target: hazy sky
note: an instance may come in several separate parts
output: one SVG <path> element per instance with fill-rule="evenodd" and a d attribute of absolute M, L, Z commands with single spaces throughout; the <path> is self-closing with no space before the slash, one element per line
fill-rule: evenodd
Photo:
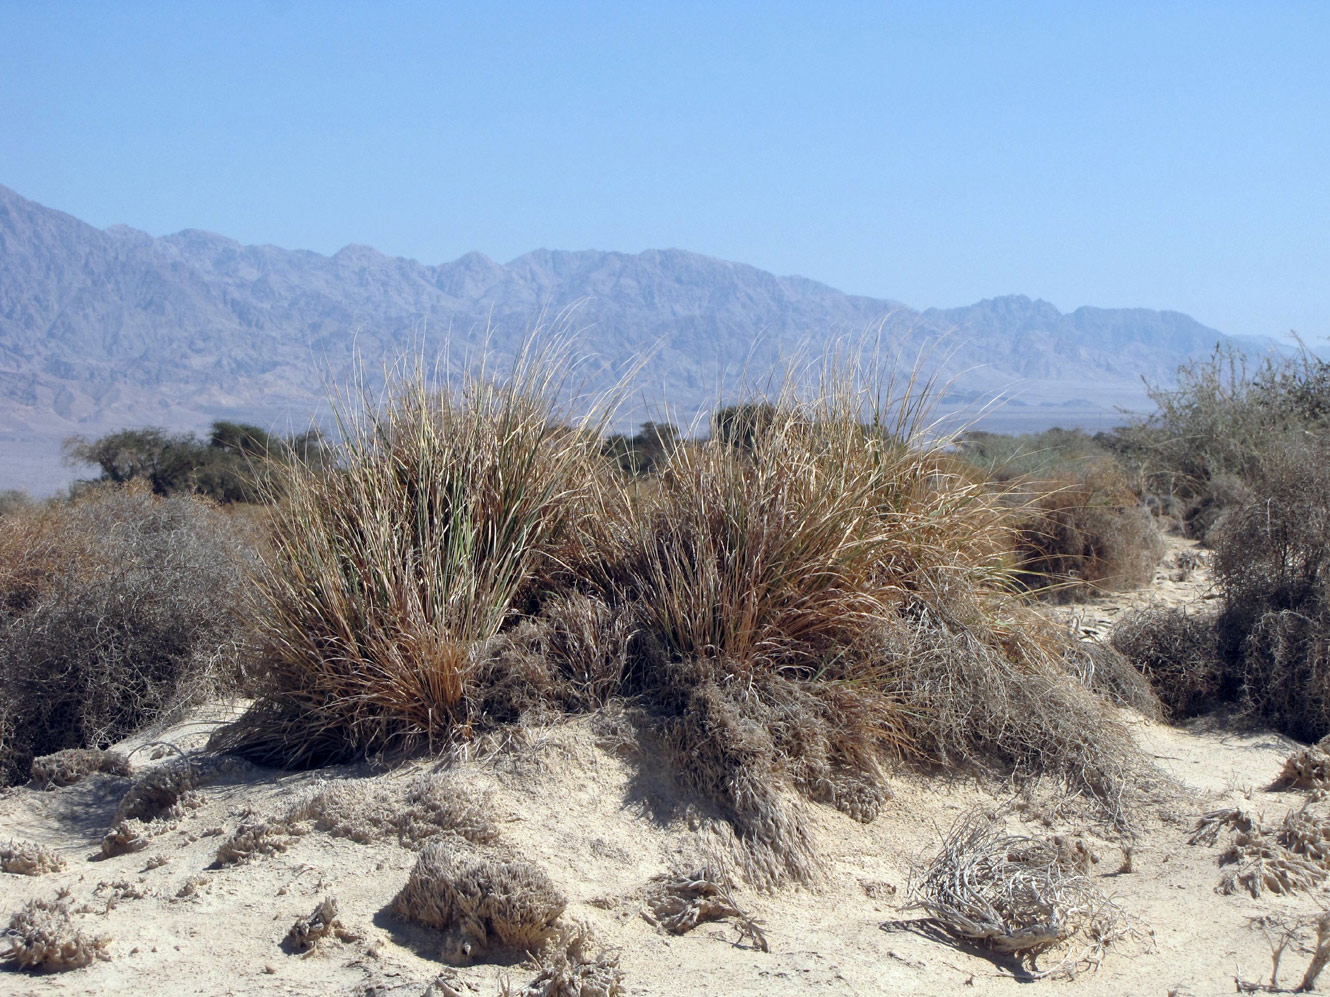
<path fill-rule="evenodd" d="M 102 227 L 124 221 L 157 235 L 197 226 L 247 241 L 331 252 L 352 241 L 435 264 L 478 249 L 503 262 L 533 248 L 638 250 L 680 247 L 919 306 L 956 306 L 1007 292 L 1043 297 L 1067 311 L 1081 304 L 1175 308 L 1229 333 L 1330 335 L 1330 3 L 758 3 L 296 3 L 128 3 L 0 0 L 0 184 Z"/>

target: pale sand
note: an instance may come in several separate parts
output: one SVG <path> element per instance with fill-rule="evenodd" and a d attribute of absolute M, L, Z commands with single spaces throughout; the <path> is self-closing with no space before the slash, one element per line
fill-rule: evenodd
<path fill-rule="evenodd" d="M 829 808 L 805 804 L 825 873 L 819 885 L 762 892 L 739 886 L 738 900 L 762 923 L 771 951 L 744 946 L 733 923 L 707 923 L 685 936 L 668 936 L 641 917 L 644 888 L 652 876 L 697 863 L 705 851 L 726 848 L 703 809 L 679 797 L 667 773 L 616 753 L 585 719 L 525 733 L 522 749 L 460 764 L 468 791 L 488 795 L 504 846 L 542 865 L 570 901 L 565 917 L 583 921 L 618 955 L 632 994 L 971 994 L 975 993 L 1206 994 L 1233 993 L 1236 968 L 1246 980 L 1269 978 L 1269 946 L 1249 922 L 1263 913 L 1314 913 L 1326 901 L 1320 892 L 1281 897 L 1218 894 L 1220 848 L 1188 845 L 1187 838 L 1201 812 L 1238 804 L 1275 822 L 1306 796 L 1267 789 L 1294 744 L 1277 734 L 1228 731 L 1214 721 L 1175 730 L 1123 714 L 1141 746 L 1181 786 L 1173 799 L 1144 813 L 1129 872 L 1120 873 L 1124 851 L 1084 817 L 1058 817 L 1058 831 L 1083 833 L 1100 860 L 1092 872 L 1100 888 L 1153 930 L 1153 939 L 1109 949 L 1098 968 L 1067 980 L 1021 981 L 986 955 L 894 923 L 923 916 L 906 908 L 910 869 L 929 859 L 956 817 L 976 807 L 997 811 L 1012 801 L 1004 786 L 900 772 L 891 780 L 895 795 L 874 823 L 862 825 Z M 94 860 L 125 781 L 100 776 L 61 790 L 12 789 L 0 795 L 0 836 L 40 842 L 61 852 L 69 868 L 43 876 L 0 875 L 0 915 L 68 889 L 80 930 L 110 937 L 109 960 L 57 975 L 0 972 L 0 992 L 54 994 L 423 994 L 440 976 L 457 994 L 497 994 L 503 977 L 519 992 L 535 975 L 530 965 L 448 967 L 437 958 L 437 935 L 398 923 L 385 911 L 413 865 L 414 853 L 392 840 L 362 844 L 320 833 L 305 834 L 287 852 L 224 868 L 209 868 L 223 837 L 256 813 L 282 813 L 293 799 L 329 779 L 381 779 L 396 785 L 437 763 L 415 762 L 384 773 L 362 766 L 283 774 L 258 769 L 202 789 L 201 803 L 155 837 L 145 851 Z M 1155 599 L 1195 601 L 1209 585 L 1204 567 L 1178 579 L 1178 541 L 1154 589 L 1059 613 L 1096 633 L 1123 609 Z M 308 957 L 287 954 L 279 947 L 292 922 L 335 895 L 343 922 L 360 941 L 326 940 Z M 210 726 L 206 716 L 155 736 L 185 748 L 201 745 Z M 1282 975 L 1287 986 L 1299 980 L 1307 957 L 1293 952 Z M 145 748 L 132 755 L 136 770 L 167 763 Z M 1045 832 L 1035 810 L 1025 812 L 1031 833 Z M 199 880 L 193 896 L 177 897 L 189 880 Z"/>

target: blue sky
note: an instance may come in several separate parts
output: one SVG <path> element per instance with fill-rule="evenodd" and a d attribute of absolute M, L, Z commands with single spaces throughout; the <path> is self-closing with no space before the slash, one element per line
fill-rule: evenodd
<path fill-rule="evenodd" d="M 331 252 L 352 241 L 435 264 L 478 249 L 503 262 L 535 247 L 628 250 L 680 247 L 919 306 L 953 306 L 1004 293 L 1029 293 L 1069 310 L 1081 304 L 1175 308 L 1229 333 L 1330 336 L 1330 3 L 1243 3 L 577 3 L 111 3 L 0 0 L 0 184 L 100 226 L 126 222 L 158 235 L 197 226 L 243 240 Z"/>

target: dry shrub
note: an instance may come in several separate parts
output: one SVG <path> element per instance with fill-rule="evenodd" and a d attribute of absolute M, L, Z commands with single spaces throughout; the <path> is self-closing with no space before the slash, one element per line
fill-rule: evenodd
<path fill-rule="evenodd" d="M 0 846 L 0 872 L 34 876 L 65 870 L 67 864 L 62 856 L 41 844 L 24 841 L 11 840 Z"/>
<path fill-rule="evenodd" d="M 735 919 L 743 938 L 762 951 L 769 951 L 769 945 L 758 921 L 740 906 L 734 897 L 732 884 L 723 871 L 711 864 L 689 872 L 666 874 L 655 877 L 647 891 L 647 908 L 642 913 L 652 923 L 673 934 L 683 934 L 694 929 L 701 923 L 729 918 Z"/>
<path fill-rule="evenodd" d="M 1241 992 L 1289 993 L 1279 982 L 1280 967 L 1284 956 L 1290 948 L 1310 955 L 1308 965 L 1300 982 L 1292 992 L 1313 992 L 1320 973 L 1330 961 L 1330 912 L 1323 911 L 1318 914 L 1301 917 L 1277 913 L 1261 915 L 1252 919 L 1251 926 L 1264 934 L 1271 948 L 1272 966 L 1269 985 L 1243 981 L 1239 974 L 1236 979 L 1237 989 Z M 1314 929 L 1314 943 L 1309 936 Z"/>
<path fill-rule="evenodd" d="M 985 946 L 1026 963 L 1032 971 L 1040 954 L 1075 938 L 1081 943 L 1051 969 L 1034 972 L 1038 976 L 1075 972 L 1079 966 L 1098 963 L 1106 946 L 1143 931 L 1133 919 L 1099 892 L 1087 874 L 1092 859 L 1082 843 L 1059 836 L 1035 837 L 1008 834 L 987 816 L 972 814 L 959 820 L 944 840 L 942 850 L 923 873 L 912 906 L 924 909 L 940 927 L 957 938 Z"/>
<path fill-rule="evenodd" d="M 32 760 L 30 768 L 31 780 L 38 788 L 46 789 L 76 784 L 89 774 L 102 773 L 124 777 L 129 776 L 131 771 L 127 757 L 122 752 L 93 748 L 68 748 Z"/>
<path fill-rule="evenodd" d="M 1301 741 L 1313 742 L 1330 733 L 1330 445 L 1313 440 L 1269 448 L 1262 460 L 1251 500 L 1234 509 L 1217 531 L 1215 570 L 1225 604 L 1220 622 L 1221 652 L 1231 672 L 1240 677 L 1243 705 L 1248 714 Z"/>
<path fill-rule="evenodd" d="M 114 741 L 235 679 L 244 632 L 234 613 L 244 588 L 253 546 L 244 527 L 206 502 L 183 496 L 163 500 L 139 491 L 105 488 L 68 505 L 52 505 L 0 521 L 0 784 L 26 778 L 32 759 L 63 749 L 94 747 Z"/>
<path fill-rule="evenodd" d="M 430 842 L 421 853 L 406 883 L 391 904 L 396 916 L 444 931 L 444 957 L 453 962 L 465 962 L 481 956 L 496 947 L 522 952 L 538 953 L 555 933 L 555 923 L 566 907 L 566 901 L 543 870 L 529 862 L 493 860 L 480 855 L 461 841 Z"/>
<path fill-rule="evenodd" d="M 239 758 L 204 754 L 190 754 L 177 757 L 138 776 L 122 797 L 117 807 L 115 820 L 138 819 L 146 822 L 178 816 L 182 808 L 190 805 L 197 790 L 226 778 L 247 773 L 251 767 Z"/>
<path fill-rule="evenodd" d="M 155 835 L 156 830 L 150 823 L 138 818 L 118 819 L 103 837 L 100 847 L 102 858 L 110 858 L 118 855 L 145 850 Z"/>
<path fill-rule="evenodd" d="M 1112 824 L 1125 828 L 1130 822 L 1131 806 L 1155 776 L 1141 758 L 1126 728 L 1106 708 L 1101 700 L 1070 676 L 1037 637 L 1061 645 L 1055 634 L 1041 633 L 1035 620 L 1020 621 L 1005 632 L 1006 647 L 953 620 L 945 619 L 926 606 L 917 605 L 912 626 L 894 628 L 884 645 L 897 668 L 887 687 L 898 696 L 911 723 L 908 729 L 920 756 L 943 765 L 1000 766 L 1028 777 L 1046 773 L 1060 779 L 1070 791 L 1093 798 Z"/>
<path fill-rule="evenodd" d="M 288 820 L 270 817 L 266 817 L 255 821 L 241 823 L 236 830 L 219 845 L 215 858 L 219 867 L 247 862 L 259 856 L 269 856 L 287 851 L 304 832 L 305 828 Z"/>
<path fill-rule="evenodd" d="M 107 949 L 110 939 L 85 935 L 74 926 L 68 904 L 63 898 L 52 901 L 32 900 L 12 916 L 4 936 L 10 947 L 7 956 L 22 969 L 56 972 L 81 968 L 97 960 L 109 960 Z"/>
<path fill-rule="evenodd" d="M 1220 864 L 1236 866 L 1222 876 L 1219 891 L 1227 895 L 1244 888 L 1255 898 L 1266 892 L 1284 894 L 1313 889 L 1330 877 L 1330 819 L 1303 809 L 1287 812 L 1279 827 L 1269 827 L 1239 808 L 1214 811 L 1203 816 L 1189 840 L 1191 844 L 1214 845 L 1224 833 L 1231 839 L 1219 860 Z"/>
<path fill-rule="evenodd" d="M 488 798 L 476 796 L 455 779 L 426 774 L 412 779 L 403 790 L 390 783 L 337 782 L 318 790 L 293 804 L 284 815 L 244 823 L 218 848 L 217 861 L 223 865 L 246 861 L 253 857 L 286 851 L 309 825 L 324 833 L 368 844 L 391 836 L 404 846 L 414 847 L 439 834 L 449 833 L 476 844 L 492 843 L 498 836 L 497 828 L 489 816 Z"/>
<path fill-rule="evenodd" d="M 1285 789 L 1301 789 L 1310 790 L 1318 794 L 1324 794 L 1330 787 L 1330 753 L 1318 744 L 1296 750 L 1288 756 L 1279 776 L 1274 783 L 1274 788 Z"/>
<path fill-rule="evenodd" d="M 1148 677 L 1135 667 L 1129 659 L 1112 645 L 1095 640 L 1084 640 L 1069 649 L 1064 658 L 1069 671 L 1086 687 L 1104 699 L 1117 705 L 1131 708 L 1146 718 L 1157 721 L 1163 718 L 1164 708 Z"/>
<path fill-rule="evenodd" d="M 675 449 L 653 487 L 630 497 L 628 522 L 601 563 L 602 591 L 632 617 L 637 640 L 625 690 L 637 694 L 668 747 L 679 779 L 721 805 L 754 855 L 757 879 L 810 878 L 813 864 L 799 812 L 778 794 L 784 784 L 868 821 L 884 796 L 881 759 L 898 753 L 1018 762 L 1034 773 L 1053 768 L 1119 810 L 1124 774 L 1135 754 L 1102 708 L 1076 690 L 1059 665 L 1064 639 L 1022 612 L 999 590 L 1006 539 L 1003 514 L 985 488 L 949 472 L 931 449 L 910 438 L 910 426 L 882 415 L 865 426 L 861 396 L 836 388 L 811 406 L 787 400 L 771 408 L 763 433 L 740 448 L 715 440 Z M 1030 708 L 992 721 L 976 735 L 972 721 L 994 699 L 974 696 L 975 686 L 993 686 L 1002 700 L 1021 699 Z M 1042 634 L 1031 642 L 993 621 L 999 615 L 1018 618 Z M 1046 708 L 1050 696 L 1070 700 L 1077 708 L 1060 716 Z"/>
<path fill-rule="evenodd" d="M 1017 576 L 1025 586 L 1054 599 L 1065 600 L 1087 597 L 1099 592 L 1135 588 L 1148 584 L 1164 551 L 1163 539 L 1149 510 L 1144 508 L 1118 472 L 1100 466 L 1079 476 L 1027 484 L 1032 493 L 1019 514 L 1019 538 L 1016 546 Z"/>
<path fill-rule="evenodd" d="M 306 917 L 297 918 L 285 937 L 282 946 L 289 953 L 307 954 L 313 951 L 323 939 L 331 936 L 340 941 L 347 942 L 358 940 L 359 936 L 347 929 L 338 918 L 338 905 L 335 897 L 328 896 Z"/>
<path fill-rule="evenodd" d="M 602 949 L 586 925 L 576 924 L 570 927 L 560 925 L 556 935 L 538 955 L 539 973 L 516 997 L 623 997 L 628 993 L 623 984 L 624 972 L 619 966 L 619 957 Z M 505 986 L 502 992 L 505 997 L 513 997 L 511 990 Z"/>
<path fill-rule="evenodd" d="M 333 453 L 335 472 L 292 466 L 282 487 L 287 497 L 273 516 L 272 552 L 256 585 L 262 679 L 256 704 L 221 740 L 258 760 L 289 764 L 317 764 L 372 752 L 443 744 L 470 718 L 476 653 L 511 619 L 520 602 L 548 585 L 580 523 L 596 516 L 602 467 L 595 422 L 570 427 L 556 402 L 559 385 L 539 356 L 527 355 L 503 382 L 481 375 L 465 378 L 460 386 L 436 388 L 422 370 L 390 387 L 384 405 L 341 413 L 343 442 Z"/>
<path fill-rule="evenodd" d="M 1221 653 L 1217 618 L 1213 615 L 1192 613 L 1177 607 L 1142 611 L 1124 617 L 1113 630 L 1111 644 L 1137 669 L 1147 677 L 1170 719 L 1181 719 L 1197 715 L 1237 696 L 1239 684 L 1225 666 Z"/>

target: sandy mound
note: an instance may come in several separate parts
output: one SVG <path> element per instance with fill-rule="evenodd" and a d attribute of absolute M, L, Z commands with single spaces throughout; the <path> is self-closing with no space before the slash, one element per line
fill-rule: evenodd
<path fill-rule="evenodd" d="M 819 865 L 816 885 L 761 893 L 746 884 L 732 831 L 706 804 L 681 793 L 657 752 L 622 735 L 625 723 L 593 718 L 519 731 L 510 743 L 466 759 L 412 762 L 388 770 L 359 765 L 289 773 L 180 758 L 198 749 L 221 716 L 215 711 L 152 737 L 180 750 L 117 745 L 133 767 L 129 777 L 94 770 L 72 785 L 44 790 L 25 786 L 0 793 L 0 826 L 41 860 L 38 875 L 0 874 L 0 916 L 30 915 L 10 933 L 1 991 L 178 993 L 185 979 L 194 992 L 387 995 L 532 993 L 753 994 L 1018 993 L 1031 972 L 1054 968 L 1073 949 L 1055 946 L 1032 961 L 961 941 L 914 903 L 926 871 L 951 830 L 982 817 L 1008 837 L 1076 856 L 1077 896 L 1101 897 L 1131 917 L 1134 932 L 1091 946 L 1073 984 L 1051 977 L 1033 986 L 1082 994 L 1233 992 L 1235 965 L 1246 980 L 1268 980 L 1273 929 L 1319 913 L 1324 888 L 1281 894 L 1219 890 L 1233 869 L 1220 863 L 1237 846 L 1223 834 L 1190 843 L 1204 814 L 1240 809 L 1274 842 L 1292 812 L 1323 813 L 1315 788 L 1272 789 L 1297 745 L 1280 736 L 1229 731 L 1213 720 L 1175 730 L 1122 711 L 1135 740 L 1178 784 L 1167 799 L 1142 816 L 1135 837 L 1114 836 L 1074 804 L 977 780 L 898 772 L 877 819 L 865 825 L 830 807 L 787 799 L 806 813 Z M 537 952 L 516 951 L 509 936 L 483 960 L 447 959 L 449 946 L 496 931 L 491 892 L 514 884 L 539 885 Z M 1153 593 L 1060 610 L 1088 635 L 1096 634 L 1124 608 L 1154 598 L 1199 599 L 1208 583 L 1189 546 L 1177 542 Z M 80 968 L 33 977 L 17 966 L 24 931 L 47 948 L 81 937 L 90 956 Z M 463 866 L 471 877 L 450 879 L 437 918 L 412 917 L 399 899 L 424 853 L 431 877 Z M 102 841 L 123 822 L 134 847 L 105 853 Z M 1309 958 L 1291 946 L 1283 976 L 1296 983 Z M 1028 853 L 1008 852 L 985 861 L 1033 869 Z"/>

